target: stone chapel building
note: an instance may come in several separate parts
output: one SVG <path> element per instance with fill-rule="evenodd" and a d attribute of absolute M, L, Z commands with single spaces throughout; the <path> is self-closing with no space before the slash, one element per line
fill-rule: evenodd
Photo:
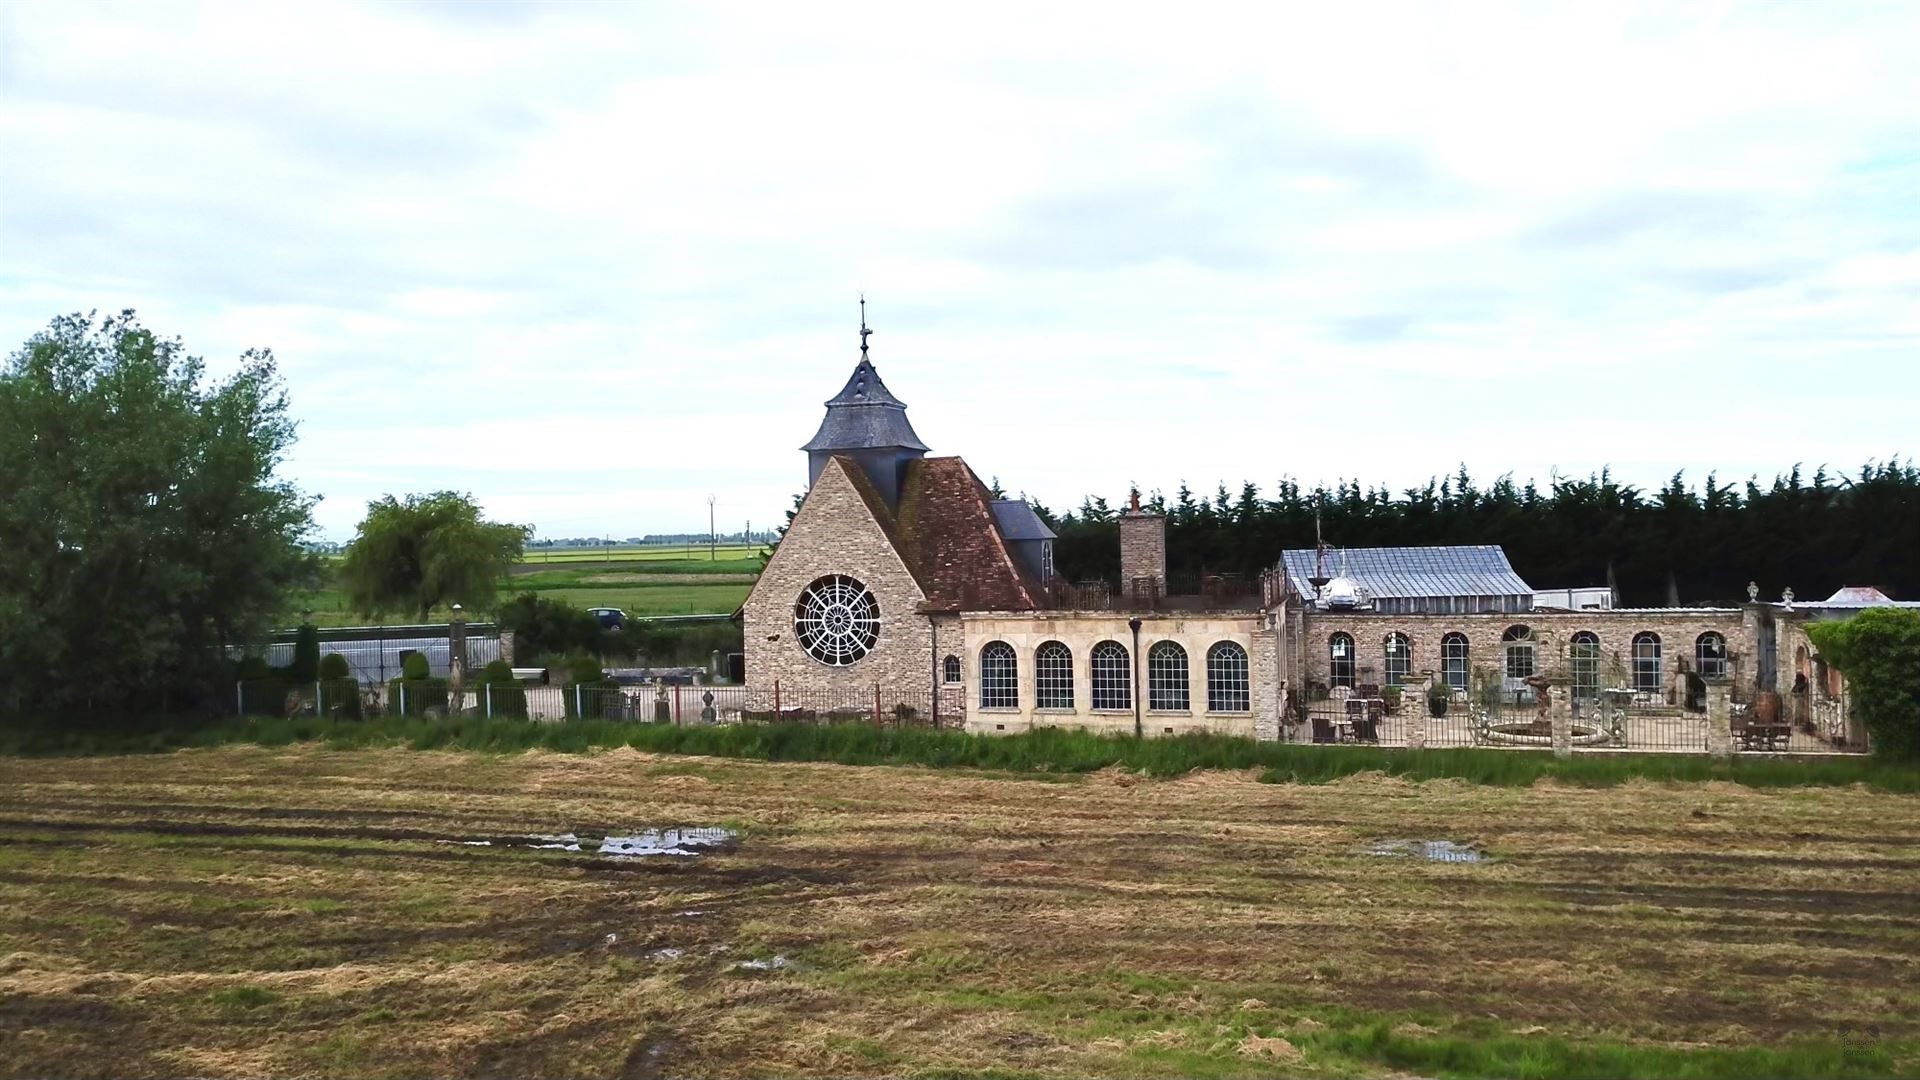
<path fill-rule="evenodd" d="M 1024 500 L 996 499 L 960 456 L 932 456 L 868 357 L 863 332 L 861 359 L 806 445 L 810 489 L 741 610 L 752 709 L 831 708 L 834 702 L 930 701 L 941 724 L 991 734 L 1052 725 L 1151 735 L 1212 731 L 1271 740 L 1300 737 L 1306 703 L 1368 687 L 1440 688 L 1460 698 L 1485 689 L 1524 698 L 1535 675 L 1549 674 L 1592 699 L 1604 689 L 1677 711 L 1694 705 L 1703 683 L 1731 684 L 1736 699 L 1767 688 L 1790 694 L 1797 683 L 1813 704 L 1843 705 L 1844 685 L 1818 661 L 1804 625 L 1889 600 L 1872 590 L 1844 590 L 1826 604 L 1761 603 L 1752 587 L 1743 606 L 1630 609 L 1553 607 L 1513 570 L 1498 546 L 1277 551 L 1274 568 L 1256 581 L 1171 582 L 1167 576 L 1164 519 L 1132 506 L 1119 518 L 1121 581 L 1091 584 L 1063 582 L 1055 573 L 1052 532 Z"/>

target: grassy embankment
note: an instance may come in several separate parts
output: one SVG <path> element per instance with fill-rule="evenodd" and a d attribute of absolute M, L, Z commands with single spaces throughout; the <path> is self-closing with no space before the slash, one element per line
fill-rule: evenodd
<path fill-rule="evenodd" d="M 1112 770 L 1031 780 L 953 771 L 654 757 L 624 749 L 589 755 L 337 751 L 314 745 L 80 759 L 0 759 L 0 1074 L 272 1076 L 1024 1076 L 1843 1077 L 1920 1076 L 1920 812 L 1912 798 L 1848 786 L 1768 791 L 1721 783 L 1498 786 L 1356 776 L 1325 785 L 1259 784 L 1247 773 L 1207 772 L 1158 781 Z M 738 846 L 713 856 L 627 860 L 519 846 L 529 834 L 611 835 L 682 823 L 741 829 Z M 1488 861 L 1459 865 L 1369 854 L 1391 837 L 1472 842 Z"/>
<path fill-rule="evenodd" d="M 756 552 L 722 550 L 719 561 L 680 558 L 681 549 L 672 549 L 672 559 L 657 551 L 640 558 L 622 554 L 618 560 L 561 559 L 523 562 L 499 582 L 500 596 L 503 600 L 528 590 L 582 608 L 598 606 L 619 607 L 631 616 L 731 613 L 743 601 L 763 563 Z M 298 624 L 300 611 L 311 609 L 317 626 L 356 625 L 369 621 L 349 606 L 342 589 L 330 588 L 295 596 L 289 603 L 288 625 Z M 451 615 L 446 609 L 436 609 L 429 621 L 443 621 Z M 412 621 L 416 614 L 390 616 L 388 621 Z"/>
<path fill-rule="evenodd" d="M 859 724 L 680 726 L 591 720 L 541 723 L 513 719 L 388 717 L 364 721 L 303 718 L 220 719 L 211 723 L 152 726 L 125 732 L 64 728 L 0 730 L 0 753 L 73 756 L 152 752 L 240 743 L 273 746 L 316 741 L 337 749 L 403 747 L 421 750 L 454 749 L 498 754 L 537 750 L 571 753 L 625 747 L 651 752 L 844 765 L 911 765 L 1034 774 L 1082 774 L 1114 767 L 1171 778 L 1199 770 L 1258 770 L 1263 782 L 1320 783 L 1371 771 L 1417 781 L 1450 779 L 1497 786 L 1525 786 L 1546 778 L 1584 786 L 1612 786 L 1632 780 L 1693 782 L 1730 781 L 1757 788 L 1864 785 L 1879 791 L 1920 793 L 1920 768 L 1852 757 L 1778 759 L 1746 757 L 1722 765 L 1700 755 L 1584 753 L 1562 762 L 1542 752 L 1459 749 L 1410 751 L 1351 746 L 1304 746 L 1207 735 L 1137 740 L 1056 727 L 1018 735 L 983 735 Z"/>

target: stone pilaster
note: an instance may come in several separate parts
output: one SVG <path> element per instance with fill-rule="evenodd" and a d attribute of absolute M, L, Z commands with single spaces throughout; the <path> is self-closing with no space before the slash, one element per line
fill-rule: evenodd
<path fill-rule="evenodd" d="M 1435 678 L 1434 672 L 1424 670 L 1417 679 L 1403 683 L 1400 707 L 1404 719 L 1407 748 L 1411 750 L 1424 750 L 1426 743 L 1428 714 L 1427 697 Z"/>
<path fill-rule="evenodd" d="M 1544 689 L 1547 699 L 1547 711 L 1551 729 L 1552 750 L 1555 757 L 1564 759 L 1572 757 L 1572 719 L 1568 688 L 1552 684 Z"/>
<path fill-rule="evenodd" d="M 1717 760 L 1726 761 L 1731 759 L 1734 751 L 1730 722 L 1730 687 L 1726 682 L 1717 680 L 1707 685 L 1707 725 L 1706 742 L 1709 755 Z"/>

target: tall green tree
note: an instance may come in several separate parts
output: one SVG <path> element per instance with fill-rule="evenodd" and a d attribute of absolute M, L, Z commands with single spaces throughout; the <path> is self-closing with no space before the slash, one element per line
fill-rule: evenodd
<path fill-rule="evenodd" d="M 1806 630 L 1823 658 L 1843 673 L 1848 680 L 1850 707 L 1869 731 L 1876 754 L 1904 761 L 1920 760 L 1920 612 L 1912 609 L 1871 608 L 1843 621 L 1812 623 Z"/>
<path fill-rule="evenodd" d="M 476 610 L 492 607 L 501 577 L 521 558 L 532 531 L 527 526 L 483 521 L 480 509 L 467 494 L 445 491 L 407 496 L 403 502 L 390 495 L 372 502 L 341 562 L 341 577 L 350 603 L 360 612 L 369 616 L 392 612 L 414 613 L 424 622 L 435 606 L 454 602 Z"/>
<path fill-rule="evenodd" d="M 105 318 L 77 314 L 59 317 L 10 356 L 0 376 L 0 552 L 0 715 L 109 718 L 210 705 L 228 667 L 223 647 L 259 639 L 290 590 L 310 583 L 315 565 L 299 543 L 310 532 L 312 500 L 275 475 L 296 433 L 270 352 L 249 350 L 225 380 L 208 380 L 201 359 L 187 355 L 180 341 L 160 338 L 127 311 Z"/>

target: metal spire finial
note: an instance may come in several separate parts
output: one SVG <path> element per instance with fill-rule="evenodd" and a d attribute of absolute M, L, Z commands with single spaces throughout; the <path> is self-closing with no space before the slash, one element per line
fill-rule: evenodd
<path fill-rule="evenodd" d="M 864 294 L 860 294 L 861 322 L 860 332 L 862 362 L 868 362 L 868 338 L 872 332 L 867 326 L 865 315 L 865 305 Z"/>

